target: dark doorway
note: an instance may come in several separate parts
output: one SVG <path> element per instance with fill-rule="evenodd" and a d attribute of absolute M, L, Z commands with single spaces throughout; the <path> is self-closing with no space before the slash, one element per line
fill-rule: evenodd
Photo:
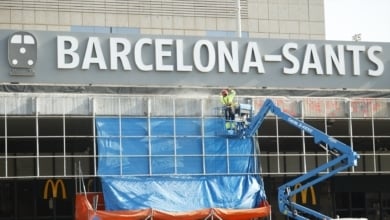
<path fill-rule="evenodd" d="M 9 180 L 0 182 L 0 220 L 35 220 L 54 219 L 69 220 L 73 219 L 74 195 L 75 193 L 73 180 L 69 179 L 33 179 L 29 180 Z"/>

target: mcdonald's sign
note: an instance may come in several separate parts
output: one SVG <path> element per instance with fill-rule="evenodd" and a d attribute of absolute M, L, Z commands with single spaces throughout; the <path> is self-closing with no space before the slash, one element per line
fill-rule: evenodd
<path fill-rule="evenodd" d="M 50 179 L 46 181 L 44 188 L 44 192 L 43 197 L 44 199 L 48 199 L 49 188 L 51 188 L 52 196 L 52 198 L 57 198 L 58 192 L 59 187 L 61 187 L 62 199 L 66 199 L 67 197 L 65 185 L 62 179 L 54 180 Z"/>
<path fill-rule="evenodd" d="M 302 204 L 307 204 L 307 198 L 308 190 L 310 190 L 312 205 L 317 205 L 316 196 L 316 194 L 313 186 L 309 186 L 311 187 L 305 189 L 301 191 L 301 200 Z M 303 186 L 299 183 L 295 185 L 294 190 L 296 190 Z M 297 198 L 297 194 L 293 196 L 292 199 L 293 202 L 296 202 Z"/>

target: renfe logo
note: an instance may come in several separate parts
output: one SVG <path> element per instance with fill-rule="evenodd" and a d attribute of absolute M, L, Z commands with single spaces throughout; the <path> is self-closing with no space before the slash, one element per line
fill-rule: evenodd
<path fill-rule="evenodd" d="M 16 32 L 9 36 L 8 43 L 8 60 L 10 67 L 11 65 L 11 70 L 10 75 L 18 75 L 33 76 L 34 74 L 33 68 L 37 60 L 37 41 L 35 37 L 31 33 L 25 32 Z"/>

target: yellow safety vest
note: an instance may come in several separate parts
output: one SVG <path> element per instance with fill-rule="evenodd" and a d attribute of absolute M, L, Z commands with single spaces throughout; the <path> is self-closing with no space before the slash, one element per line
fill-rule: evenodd
<path fill-rule="evenodd" d="M 234 104 L 234 99 L 236 94 L 235 90 L 230 90 L 227 96 L 223 97 L 224 96 L 221 96 L 221 100 L 222 104 L 226 105 L 224 106 L 229 106 L 234 107 L 235 103 Z"/>

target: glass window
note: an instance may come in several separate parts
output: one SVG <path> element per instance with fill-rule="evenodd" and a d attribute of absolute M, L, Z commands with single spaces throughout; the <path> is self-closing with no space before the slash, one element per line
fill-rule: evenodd
<path fill-rule="evenodd" d="M 63 123 L 63 119 L 61 118 L 51 117 L 47 117 L 43 116 L 38 118 L 39 131 L 39 135 L 42 136 L 63 136 L 64 134 L 63 128 L 64 124 Z"/>
<path fill-rule="evenodd" d="M 0 117 L 0 136 L 5 136 L 5 129 L 6 131 L 5 126 L 5 117 Z M 1 148 L 0 150 L 1 152 Z"/>
<path fill-rule="evenodd" d="M 374 158 L 375 158 L 374 155 L 370 154 L 366 154 L 359 152 L 358 153 L 360 154 L 360 158 L 358 161 L 358 162 L 357 166 L 354 167 L 355 171 L 356 171 L 375 172 L 376 170 Z"/>
<path fill-rule="evenodd" d="M 258 139 L 260 150 L 261 152 L 268 153 L 273 152 L 277 152 L 279 148 L 278 143 L 278 139 L 275 137 L 262 137 L 258 138 Z"/>
<path fill-rule="evenodd" d="M 372 100 L 370 99 L 358 99 L 354 100 L 351 100 L 350 106 L 351 104 L 351 111 L 352 117 L 371 117 L 372 115 Z"/>
<path fill-rule="evenodd" d="M 5 177 L 6 175 L 6 161 L 5 156 L 4 158 L 2 154 L 0 157 L 0 177 Z"/>
<path fill-rule="evenodd" d="M 279 119 L 278 122 L 278 135 L 281 136 L 301 136 L 302 134 L 302 130 L 292 125 L 284 120 Z"/>
<path fill-rule="evenodd" d="M 282 165 L 284 171 L 283 172 L 289 173 L 304 172 L 302 164 L 302 158 L 297 151 L 296 153 L 295 151 L 296 155 L 291 155 L 285 154 L 282 158 L 284 159 Z"/>
<path fill-rule="evenodd" d="M 10 172 L 9 173 L 10 176 L 25 176 L 30 177 L 35 176 L 37 175 L 36 164 L 36 158 L 31 156 L 32 157 L 26 157 L 26 154 L 20 154 L 15 156 L 19 156 L 19 158 L 15 158 L 14 162 L 16 163 L 15 166 L 14 170 Z"/>
<path fill-rule="evenodd" d="M 66 136 L 91 136 L 93 131 L 93 122 L 92 118 L 80 117 L 67 117 L 65 120 L 65 132 Z"/>
<path fill-rule="evenodd" d="M 280 152 L 285 152 L 283 153 L 292 152 L 303 152 L 303 141 L 302 137 L 286 137 L 282 136 L 280 137 L 279 138 L 279 148 Z"/>
<path fill-rule="evenodd" d="M 301 101 L 297 100 L 290 99 L 284 98 L 280 98 L 282 99 L 275 99 L 273 100 L 275 104 L 276 105 L 285 113 L 286 113 L 294 117 L 298 117 L 301 116 Z"/>
<path fill-rule="evenodd" d="M 303 100 L 303 109 L 305 117 L 324 117 L 326 108 L 325 107 L 325 101 L 317 98 L 308 98 Z"/>
<path fill-rule="evenodd" d="M 21 44 L 22 42 L 22 35 L 18 34 L 17 34 L 13 36 L 12 37 L 10 41 L 12 44 Z"/>
<path fill-rule="evenodd" d="M 328 135 L 336 137 L 339 136 L 348 136 L 350 135 L 349 128 L 349 120 L 345 119 L 329 119 L 331 120 L 327 121 L 327 134 L 330 134 Z"/>
<path fill-rule="evenodd" d="M 390 119 L 374 119 L 374 135 L 377 136 L 385 136 L 390 137 Z"/>
<path fill-rule="evenodd" d="M 195 99 L 175 99 L 175 110 L 176 116 L 200 116 L 201 114 L 202 108 L 202 104 L 201 100 Z"/>
<path fill-rule="evenodd" d="M 132 119 L 136 118 L 134 116 L 140 116 L 138 117 L 147 116 L 148 108 L 148 98 L 142 97 L 127 97 L 125 98 L 121 98 L 120 101 L 120 111 L 122 116 L 133 116 Z"/>
<path fill-rule="evenodd" d="M 326 115 L 328 118 L 331 117 L 344 117 L 348 116 L 348 112 L 349 112 L 348 108 L 348 104 L 349 104 L 346 100 L 328 99 L 326 99 L 325 102 L 326 111 Z"/>
<path fill-rule="evenodd" d="M 268 118 L 270 119 L 265 119 L 259 129 L 258 134 L 260 136 L 276 136 L 277 132 L 276 128 L 277 120 L 274 119 L 276 118 Z"/>
<path fill-rule="evenodd" d="M 387 172 L 389 172 L 390 170 L 390 155 L 386 154 L 388 155 L 378 155 L 377 158 L 378 158 L 377 160 L 379 164 L 378 163 L 379 167 L 378 165 L 378 171 Z"/>
<path fill-rule="evenodd" d="M 164 174 L 168 172 L 185 172 L 187 167 L 182 164 L 198 164 L 189 173 L 197 173 L 206 171 L 217 172 L 221 171 L 209 167 L 212 162 L 204 159 L 204 144 L 219 134 L 215 130 L 222 116 L 215 113 L 220 105 L 219 96 L 214 96 L 203 99 L 166 96 L 125 96 L 112 96 L 94 97 L 92 102 L 89 96 L 67 97 L 47 96 L 37 99 L 27 96 L 21 96 L 16 98 L 4 97 L 3 115 L 0 120 L 0 175 L 5 176 L 7 170 L 8 176 L 61 175 L 69 175 L 75 172 L 75 163 L 82 161 L 84 170 L 89 174 L 93 175 L 96 169 L 95 155 L 97 151 L 95 141 L 94 114 L 99 115 L 104 126 L 112 126 L 100 137 L 102 141 L 112 139 L 114 144 L 118 146 L 115 156 L 124 156 L 123 161 L 138 161 L 147 162 L 150 151 L 157 156 L 166 157 L 175 155 L 171 158 L 165 158 L 178 165 L 177 170 L 159 170 Z M 298 119 L 348 145 L 352 146 L 361 156 L 357 167 L 349 170 L 356 172 L 390 172 L 388 153 L 390 149 L 390 119 L 385 117 L 388 105 L 387 99 L 361 99 L 353 100 L 353 117 L 348 115 L 350 103 L 344 99 L 318 98 L 298 98 L 291 101 L 278 97 L 274 97 L 275 102 L 284 112 L 299 115 Z M 268 155 L 261 160 L 265 171 L 273 173 L 287 173 L 303 169 L 304 159 L 308 170 L 329 161 L 332 157 L 314 142 L 313 137 L 270 113 L 263 122 L 257 135 L 261 157 Z M 224 145 L 223 155 L 230 154 L 226 164 L 223 169 L 227 172 L 237 172 L 230 168 L 228 163 L 235 163 L 246 155 L 233 155 L 237 148 L 233 140 Z M 251 97 L 255 107 L 255 113 L 261 108 L 265 97 Z M 157 145 L 149 150 L 149 144 L 157 143 L 163 140 L 165 145 Z M 129 151 L 128 146 L 139 144 L 137 151 Z M 40 112 L 31 115 L 36 104 Z M 154 165 L 158 167 L 163 158 L 159 158 Z M 371 107 L 367 109 L 362 105 L 368 103 Z M 110 124 L 109 120 L 114 120 L 116 124 Z M 305 112 L 300 114 L 302 105 Z M 220 156 L 221 151 L 213 154 Z M 4 159 L 6 150 L 8 159 Z M 50 112 L 57 114 L 50 116 Z M 19 161 L 20 156 L 25 157 Z"/>
<path fill-rule="evenodd" d="M 36 125 L 35 118 L 31 117 L 8 117 L 7 120 L 7 130 L 8 136 L 16 136 L 20 137 L 27 136 L 36 136 Z"/>
<path fill-rule="evenodd" d="M 352 122 L 352 132 L 353 136 L 368 136 L 372 137 L 373 133 L 372 128 L 372 120 L 370 119 L 353 119 Z"/>
<path fill-rule="evenodd" d="M 373 112 L 373 116 L 376 118 L 389 118 L 390 116 L 390 101 L 388 100 L 376 99 L 378 100 L 373 100 L 372 106 Z"/>
<path fill-rule="evenodd" d="M 33 36 L 29 35 L 24 35 L 24 43 L 27 44 L 35 44 L 35 40 L 34 40 Z"/>

